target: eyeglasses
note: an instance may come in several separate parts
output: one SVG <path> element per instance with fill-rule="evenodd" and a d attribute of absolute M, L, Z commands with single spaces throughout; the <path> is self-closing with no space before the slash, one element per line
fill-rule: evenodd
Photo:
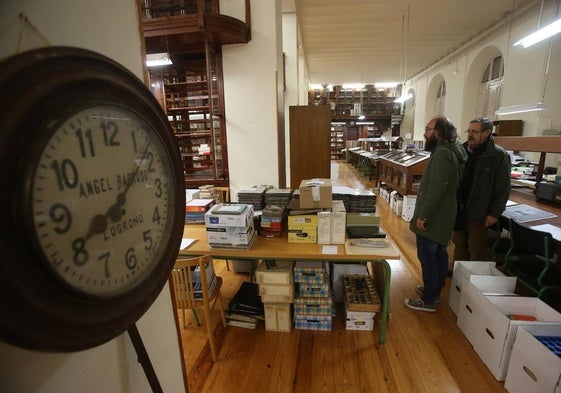
<path fill-rule="evenodd" d="M 486 131 L 482 130 L 473 130 L 469 129 L 464 132 L 467 134 L 480 134 Z"/>
<path fill-rule="evenodd" d="M 428 131 L 436 130 L 436 128 L 432 127 L 434 128 L 430 128 L 426 127 L 425 130 L 425 132 L 430 132 Z"/>

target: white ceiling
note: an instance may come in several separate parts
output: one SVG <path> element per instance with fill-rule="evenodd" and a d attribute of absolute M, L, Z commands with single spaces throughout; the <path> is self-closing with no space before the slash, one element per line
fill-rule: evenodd
<path fill-rule="evenodd" d="M 507 24 L 514 4 L 515 13 L 539 10 L 541 0 L 337 0 L 283 0 L 283 11 L 289 10 L 292 5 L 297 13 L 301 39 L 309 74 L 310 83 L 328 83 L 337 84 L 353 82 L 369 83 L 405 80 L 421 72 L 432 64 L 455 51 L 470 40 L 502 22 Z M 406 18 L 409 13 L 409 24 Z M 407 78 L 403 74 L 406 70 Z"/>

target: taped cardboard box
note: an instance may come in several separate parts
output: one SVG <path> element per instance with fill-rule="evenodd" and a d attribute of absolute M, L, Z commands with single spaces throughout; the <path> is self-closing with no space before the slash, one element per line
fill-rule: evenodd
<path fill-rule="evenodd" d="M 302 180 L 299 188 L 300 198 L 300 208 L 331 208 L 332 204 L 332 184 L 330 179 L 316 178 L 317 179 Z"/>

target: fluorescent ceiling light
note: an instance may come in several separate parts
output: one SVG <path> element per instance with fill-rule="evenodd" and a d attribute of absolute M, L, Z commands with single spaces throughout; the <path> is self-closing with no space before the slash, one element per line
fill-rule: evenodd
<path fill-rule="evenodd" d="M 392 88 L 397 86 L 398 84 L 398 82 L 379 82 L 381 83 L 376 83 L 374 84 L 375 88 Z"/>
<path fill-rule="evenodd" d="M 357 90 L 359 89 L 363 89 L 365 85 L 361 83 L 348 83 L 342 85 L 343 89 L 353 89 Z"/>
<path fill-rule="evenodd" d="M 408 93 L 406 93 L 394 100 L 394 103 L 403 103 L 408 100 L 412 98 L 413 97 L 412 94 Z"/>
<path fill-rule="evenodd" d="M 147 54 L 146 57 L 146 63 L 147 67 L 161 66 L 165 65 L 169 65 L 173 64 L 170 58 L 168 53 L 154 53 L 152 54 Z"/>
<path fill-rule="evenodd" d="M 521 39 L 513 44 L 514 47 L 520 45 L 526 48 L 533 45 L 554 35 L 561 32 L 561 18 L 555 21 L 531 34 Z"/>
<path fill-rule="evenodd" d="M 535 111 L 539 111 L 547 109 L 543 102 L 539 102 L 531 104 L 523 104 L 504 107 L 499 108 L 495 113 L 497 116 L 519 113 L 530 112 Z"/>

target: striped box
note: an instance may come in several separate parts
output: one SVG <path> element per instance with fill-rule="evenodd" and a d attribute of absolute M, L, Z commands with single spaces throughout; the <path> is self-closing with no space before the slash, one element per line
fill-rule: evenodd
<path fill-rule="evenodd" d="M 298 314 L 294 316 L 295 328 L 302 330 L 309 330 L 332 331 L 332 317 L 325 315 L 304 315 Z"/>
<path fill-rule="evenodd" d="M 301 297 L 294 299 L 294 310 L 295 314 L 310 315 L 332 315 L 333 311 L 333 302 L 331 297 L 323 298 Z"/>

